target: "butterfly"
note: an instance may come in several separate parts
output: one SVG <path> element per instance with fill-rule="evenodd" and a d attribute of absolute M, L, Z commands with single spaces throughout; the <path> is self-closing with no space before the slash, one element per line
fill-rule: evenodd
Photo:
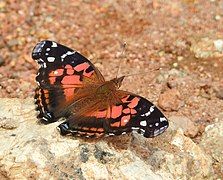
<path fill-rule="evenodd" d="M 168 120 L 156 106 L 146 99 L 133 93 L 125 91 L 119 89 L 125 76 L 117 77 L 107 82 L 98 69 L 86 58 L 79 53 L 65 46 L 53 41 L 44 40 L 38 43 L 34 48 L 32 52 L 32 57 L 40 66 L 36 78 L 38 86 L 35 91 L 35 99 L 36 109 L 39 113 L 37 116 L 40 122 L 46 124 L 55 122 L 64 117 L 65 121 L 61 123 L 58 127 L 62 135 L 70 135 L 86 137 L 99 137 L 125 134 L 132 132 L 137 132 L 148 138 L 154 137 L 164 132 L 168 126 Z"/>

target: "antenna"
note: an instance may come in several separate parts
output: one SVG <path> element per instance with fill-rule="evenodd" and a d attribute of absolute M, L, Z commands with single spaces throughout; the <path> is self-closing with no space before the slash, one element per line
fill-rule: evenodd
<path fill-rule="evenodd" d="M 125 42 L 121 44 L 121 52 L 119 56 L 121 58 L 123 58 L 126 50 L 127 43 Z M 116 77 L 117 79 L 120 69 L 121 65 L 121 61 L 119 61 L 118 70 L 117 68 Z"/>
<path fill-rule="evenodd" d="M 154 69 L 150 69 L 147 71 L 142 72 L 138 73 L 125 75 L 125 77 L 133 76 L 145 74 L 150 73 L 152 72 L 161 70 L 163 68 L 156 68 Z"/>

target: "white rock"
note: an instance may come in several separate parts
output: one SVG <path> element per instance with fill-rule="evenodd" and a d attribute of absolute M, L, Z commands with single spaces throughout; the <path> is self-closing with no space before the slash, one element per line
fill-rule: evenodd
<path fill-rule="evenodd" d="M 205 128 L 205 131 L 201 139 L 200 146 L 205 149 L 206 152 L 211 155 L 216 162 L 216 163 L 219 167 L 219 168 L 223 170 L 223 155 L 222 157 L 223 151 L 223 119 L 219 119 L 219 122 L 209 125 Z"/>
<path fill-rule="evenodd" d="M 162 180 L 162 177 L 158 175 L 157 175 L 151 171 L 151 167 L 148 165 L 139 160 L 137 161 L 123 165 L 119 167 L 122 173 L 125 177 L 126 179 L 133 180 L 139 179 L 142 180 Z"/>
<path fill-rule="evenodd" d="M 109 175 L 108 171 L 106 167 L 107 166 L 99 163 L 96 163 L 93 159 L 92 162 L 85 163 L 81 164 L 81 168 L 83 173 L 83 176 L 87 179 L 91 179 L 93 177 L 95 179 L 109 179 Z"/>
<path fill-rule="evenodd" d="M 223 50 L 223 40 L 221 39 L 216 40 L 214 41 L 214 45 L 217 51 L 222 52 Z"/>
<path fill-rule="evenodd" d="M 221 18 L 221 16 L 220 15 L 216 15 L 215 18 L 215 20 L 219 21 Z"/>

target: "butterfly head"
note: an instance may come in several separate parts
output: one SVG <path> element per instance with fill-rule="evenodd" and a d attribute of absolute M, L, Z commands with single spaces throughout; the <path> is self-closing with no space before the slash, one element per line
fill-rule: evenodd
<path fill-rule="evenodd" d="M 115 85 L 115 86 L 118 90 L 120 88 L 125 77 L 126 76 L 123 76 L 119 77 L 117 79 L 117 77 L 111 80 Z"/>

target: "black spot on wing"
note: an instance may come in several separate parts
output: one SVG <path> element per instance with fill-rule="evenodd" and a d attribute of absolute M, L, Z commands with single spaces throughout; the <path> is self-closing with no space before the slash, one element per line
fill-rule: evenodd
<path fill-rule="evenodd" d="M 130 95 L 127 99 L 127 101 L 130 101 L 136 97 L 132 95 Z"/>
<path fill-rule="evenodd" d="M 90 66 L 84 71 L 87 73 L 92 72 L 90 71 L 94 71 L 94 68 L 91 66 Z"/>

